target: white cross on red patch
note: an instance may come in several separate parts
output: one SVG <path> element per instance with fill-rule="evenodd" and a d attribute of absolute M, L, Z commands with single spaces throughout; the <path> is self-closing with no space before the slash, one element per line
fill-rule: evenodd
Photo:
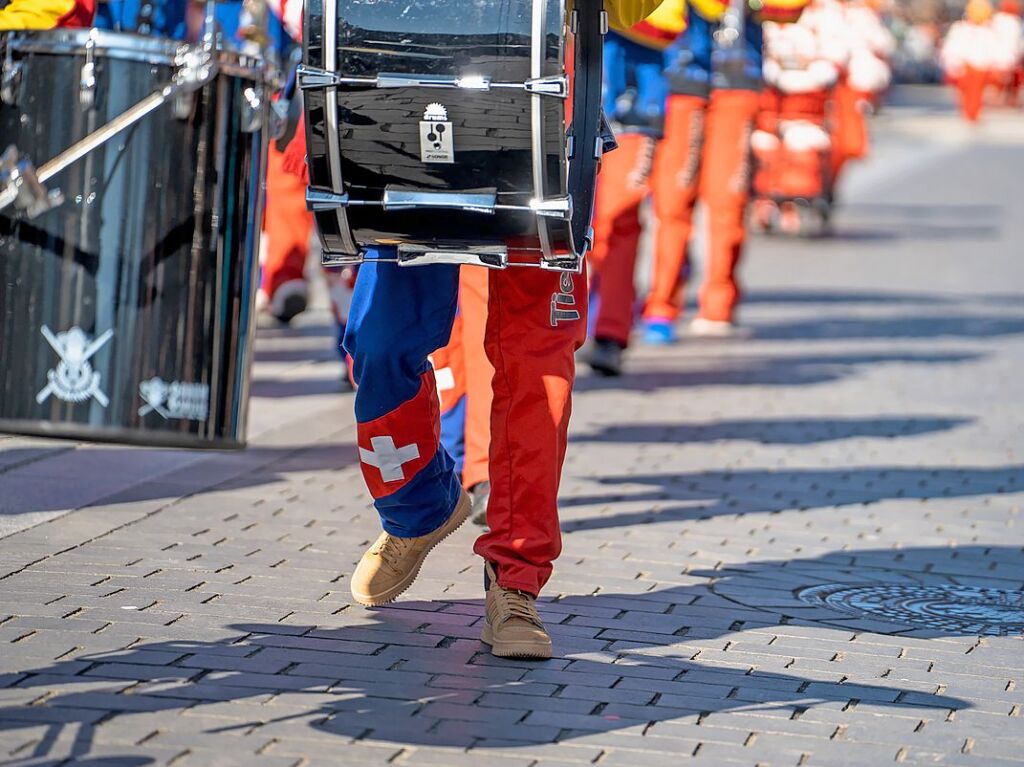
<path fill-rule="evenodd" d="M 415 443 L 398 448 L 392 437 L 387 436 L 370 437 L 371 450 L 360 447 L 359 451 L 361 462 L 379 469 L 383 483 L 405 480 L 403 465 L 419 458 L 420 454 L 419 449 Z"/>

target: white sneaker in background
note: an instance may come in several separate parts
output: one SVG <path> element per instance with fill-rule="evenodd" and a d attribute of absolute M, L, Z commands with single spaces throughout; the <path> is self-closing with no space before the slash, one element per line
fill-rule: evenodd
<path fill-rule="evenodd" d="M 689 323 L 688 330 L 690 335 L 701 337 L 718 338 L 722 338 L 731 337 L 737 334 L 738 330 L 737 326 L 734 322 L 712 320 L 701 317 L 696 317 Z"/>

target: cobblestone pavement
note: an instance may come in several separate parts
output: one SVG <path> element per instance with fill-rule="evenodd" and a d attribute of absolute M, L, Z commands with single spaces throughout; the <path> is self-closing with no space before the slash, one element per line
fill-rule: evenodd
<path fill-rule="evenodd" d="M 707 765 L 1009 765 L 1023 762 L 1024 629 L 1024 435 L 1020 407 L 1024 369 L 1024 195 L 1024 118 L 1003 115 L 972 133 L 926 100 L 879 117 L 877 154 L 848 180 L 835 238 L 825 241 L 756 240 L 750 254 L 745 340 L 685 342 L 665 353 L 637 349 L 625 380 L 581 379 L 563 498 L 565 547 L 542 608 L 556 641 L 557 659 L 542 663 L 496 661 L 480 645 L 481 573 L 467 528 L 434 554 L 408 598 L 387 609 L 365 610 L 349 603 L 347 575 L 377 527 L 354 462 L 350 395 L 339 396 L 324 316 L 261 335 L 255 379 L 253 446 L 242 454 L 213 454 L 90 446 L 14 438 L 0 442 L 0 765 L 148 766 L 485 765 L 508 767 Z"/>

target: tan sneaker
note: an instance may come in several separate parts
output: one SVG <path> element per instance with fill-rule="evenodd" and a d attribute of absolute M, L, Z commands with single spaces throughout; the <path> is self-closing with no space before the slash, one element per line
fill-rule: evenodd
<path fill-rule="evenodd" d="M 492 654 L 498 657 L 541 659 L 552 658 L 552 642 L 537 612 L 534 597 L 527 593 L 498 586 L 495 571 L 490 563 L 485 563 L 486 613 L 481 640 L 491 647 Z"/>
<path fill-rule="evenodd" d="M 471 514 L 471 500 L 463 490 L 453 513 L 441 527 L 426 535 L 413 538 L 402 538 L 383 532 L 363 556 L 352 576 L 350 586 L 353 599 L 366 606 L 376 606 L 391 602 L 412 585 L 426 556 L 441 541 L 460 527 Z"/>

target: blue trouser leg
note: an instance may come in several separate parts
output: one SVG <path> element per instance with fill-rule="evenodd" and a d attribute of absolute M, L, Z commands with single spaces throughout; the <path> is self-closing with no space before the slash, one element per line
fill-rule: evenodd
<path fill-rule="evenodd" d="M 450 516 L 461 491 L 452 460 L 439 444 L 439 405 L 428 355 L 447 343 L 456 312 L 459 274 L 458 266 L 399 267 L 393 263 L 366 261 L 358 272 L 343 346 L 352 357 L 357 389 L 355 407 L 362 470 L 386 532 L 406 538 L 423 535 L 436 529 Z M 369 259 L 378 257 L 372 250 Z"/>

